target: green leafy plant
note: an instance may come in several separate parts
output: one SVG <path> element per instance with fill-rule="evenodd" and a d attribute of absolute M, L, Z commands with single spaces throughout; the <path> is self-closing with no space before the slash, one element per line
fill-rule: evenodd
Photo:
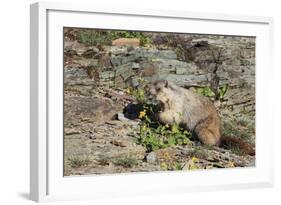
<path fill-rule="evenodd" d="M 218 91 L 213 91 L 209 86 L 196 88 L 196 91 L 197 93 L 207 97 L 214 97 L 219 100 L 223 100 L 223 99 L 225 95 L 228 90 L 228 84 L 224 84 L 226 85 L 221 86 L 216 90 Z M 219 96 L 216 96 L 217 95 Z"/>
<path fill-rule="evenodd" d="M 196 89 L 196 92 L 202 95 L 207 97 L 211 97 L 215 96 L 215 94 L 211 89 L 211 88 L 207 86 L 205 87 L 200 87 Z"/>
<path fill-rule="evenodd" d="M 143 79 L 139 79 L 140 87 L 136 88 L 131 87 L 126 91 L 133 96 L 142 108 L 138 115 L 141 120 L 140 127 L 140 136 L 137 140 L 137 144 L 139 144 L 143 146 L 149 151 L 165 148 L 177 145 L 185 145 L 190 143 L 190 138 L 192 138 L 191 133 L 186 130 L 182 128 L 176 123 L 172 125 L 164 125 L 160 123 L 156 120 L 156 116 L 160 109 L 159 106 L 153 104 L 148 102 L 148 99 L 143 88 L 143 84 L 145 83 Z M 181 113 L 179 113 L 179 117 L 183 117 Z"/>
<path fill-rule="evenodd" d="M 127 92 L 133 96 L 139 104 L 140 103 L 145 103 L 147 101 L 144 89 L 140 88 L 135 88 L 131 87 L 129 88 L 128 88 Z"/>
<path fill-rule="evenodd" d="M 144 87 L 145 87 L 146 81 L 144 78 L 141 77 L 136 80 L 138 80 L 138 84 L 140 84 L 136 87 L 128 87 L 127 89 L 127 93 L 134 97 L 136 101 L 140 104 L 146 104 L 148 101 Z"/>
<path fill-rule="evenodd" d="M 223 99 L 228 89 L 228 84 L 226 84 L 218 88 L 218 92 L 219 98 L 221 101 Z"/>
<path fill-rule="evenodd" d="M 182 164 L 178 162 L 174 162 L 172 169 L 175 170 L 182 170 L 183 169 L 183 165 Z"/>
<path fill-rule="evenodd" d="M 140 44 L 143 46 L 147 45 L 151 43 L 151 39 L 143 32 L 125 31 L 115 31 L 97 30 L 87 29 L 83 29 L 79 31 L 77 36 L 80 43 L 84 43 L 90 45 L 95 45 L 93 46 L 100 45 L 110 45 L 112 41 L 113 40 L 119 38 L 137 38 L 140 40 Z"/>
<path fill-rule="evenodd" d="M 112 40 L 110 35 L 108 31 L 98 30 L 85 29 L 81 29 L 78 33 L 78 40 L 81 44 L 82 43 L 89 45 L 95 45 L 93 46 L 100 45 L 110 45 Z"/>
<path fill-rule="evenodd" d="M 141 116 L 142 122 L 141 121 L 140 132 L 140 136 L 137 141 L 137 143 L 142 145 L 142 146 L 146 147 L 147 151 L 151 151 L 155 150 L 169 147 L 177 145 L 185 145 L 190 143 L 191 133 L 186 130 L 182 128 L 177 124 L 176 123 L 171 126 L 161 124 L 156 122 L 153 123 L 151 119 L 150 119 L 148 115 L 143 115 L 145 116 Z"/>
<path fill-rule="evenodd" d="M 181 163 L 177 162 L 163 162 L 160 164 L 160 168 L 164 171 L 171 170 L 169 171 L 179 170 L 183 170 L 183 165 Z"/>

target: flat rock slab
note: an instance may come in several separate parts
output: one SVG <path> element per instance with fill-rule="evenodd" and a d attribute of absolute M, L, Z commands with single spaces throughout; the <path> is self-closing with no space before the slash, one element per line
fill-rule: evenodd
<path fill-rule="evenodd" d="M 140 46 L 140 40 L 136 38 L 120 38 L 112 41 L 112 46 L 124 46 L 124 45 L 136 47 Z"/>
<path fill-rule="evenodd" d="M 146 150 L 143 146 L 135 144 L 135 138 L 131 136 L 134 131 L 138 130 L 138 126 L 137 122 L 132 122 L 128 123 L 115 120 L 108 123 L 100 124 L 98 125 L 92 122 L 87 121 L 75 123 L 75 128 L 64 128 L 68 131 L 64 138 L 64 152 L 65 168 L 64 172 L 66 176 L 70 175 L 99 174 L 106 174 L 126 172 L 131 172 L 131 170 L 137 170 L 137 167 L 142 167 L 143 170 L 142 161 L 144 159 Z M 77 167 L 70 163 L 74 160 L 78 161 L 87 160 L 87 164 Z M 130 159 L 132 164 L 125 164 L 130 163 Z"/>
<path fill-rule="evenodd" d="M 111 100 L 107 98 L 98 97 L 78 96 L 69 96 L 71 97 L 66 96 L 64 99 L 64 117 L 66 121 L 81 119 L 81 120 L 86 119 L 90 120 L 92 119 L 96 124 L 102 123 L 113 118 L 114 115 L 119 112 L 122 111 L 122 107 L 117 105 Z"/>

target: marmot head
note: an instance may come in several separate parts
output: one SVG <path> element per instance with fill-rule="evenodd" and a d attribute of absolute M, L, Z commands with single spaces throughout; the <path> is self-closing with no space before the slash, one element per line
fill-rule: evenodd
<path fill-rule="evenodd" d="M 173 85 L 172 83 L 167 81 L 168 80 L 157 80 L 147 85 L 145 89 L 149 96 L 156 100 L 161 102 L 161 103 L 165 104 L 170 100 L 173 98 Z"/>

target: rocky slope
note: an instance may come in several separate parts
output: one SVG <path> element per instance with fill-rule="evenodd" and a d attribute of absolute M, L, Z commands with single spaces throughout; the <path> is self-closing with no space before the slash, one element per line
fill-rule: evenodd
<path fill-rule="evenodd" d="M 184 170 L 255 166 L 255 157 L 241 154 L 235 150 L 203 146 L 195 140 L 189 145 L 175 146 L 148 152 L 143 146 L 136 143 L 139 135 L 140 125 L 140 119 L 130 120 L 124 116 L 123 111 L 128 104 L 136 102 L 135 98 L 125 91 L 129 88 L 137 88 L 143 81 L 147 82 L 159 79 L 166 79 L 172 81 L 181 86 L 192 89 L 216 86 L 218 87 L 227 85 L 227 90 L 220 100 L 213 99 L 222 119 L 222 129 L 225 134 L 240 137 L 253 144 L 255 140 L 255 38 L 242 37 L 195 35 L 179 35 L 147 33 L 150 39 L 151 43 L 145 46 L 131 45 L 108 45 L 100 46 L 88 45 L 77 40 L 76 36 L 80 29 L 68 29 L 65 34 L 64 55 L 64 154 L 65 165 L 64 175 L 105 174 L 127 172 L 171 170 Z"/>

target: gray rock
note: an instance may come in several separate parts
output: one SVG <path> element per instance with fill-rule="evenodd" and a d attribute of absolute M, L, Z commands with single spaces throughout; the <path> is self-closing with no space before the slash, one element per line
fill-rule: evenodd
<path fill-rule="evenodd" d="M 176 74 L 181 75 L 192 74 L 196 73 L 197 69 L 198 69 L 196 65 L 193 63 L 186 63 L 181 66 L 177 66 L 176 69 Z"/>
<path fill-rule="evenodd" d="M 93 97 L 77 96 L 66 96 L 65 99 L 64 105 L 65 113 L 64 118 L 66 122 L 81 118 L 84 117 L 82 118 L 94 119 L 96 123 L 103 123 L 111 119 L 114 115 L 116 113 L 120 112 L 122 109 L 121 105 L 115 105 L 110 99 Z"/>
<path fill-rule="evenodd" d="M 157 161 L 157 157 L 155 153 L 153 152 L 151 152 L 147 154 L 146 157 L 146 161 L 149 163 L 155 163 Z"/>
<path fill-rule="evenodd" d="M 115 77 L 115 72 L 113 71 L 104 71 L 100 73 L 99 72 L 99 76 L 101 80 L 110 80 Z"/>
<path fill-rule="evenodd" d="M 156 77 L 152 80 L 161 79 L 165 79 L 173 82 L 179 86 L 184 87 L 184 86 L 197 85 L 205 85 L 207 84 L 209 75 L 186 75 L 168 74 L 162 74 L 155 76 Z"/>
<path fill-rule="evenodd" d="M 174 73 L 182 75 L 183 74 L 194 74 L 197 70 L 197 66 L 193 63 L 189 63 L 182 61 L 181 61 L 174 59 L 165 59 L 157 58 L 150 61 L 148 66 L 147 63 L 142 64 L 144 65 L 142 66 L 145 67 L 157 68 L 157 73 L 162 74 Z"/>
<path fill-rule="evenodd" d="M 175 60 L 177 59 L 177 56 L 175 52 L 171 50 L 160 50 L 153 48 L 142 48 L 142 47 L 134 49 L 128 52 L 127 52 L 124 50 L 126 49 L 121 47 L 119 51 L 119 52 L 114 51 L 115 55 L 112 57 L 111 62 L 112 62 L 114 66 L 119 66 L 123 64 L 131 63 L 140 61 L 141 60 L 146 61 L 150 61 L 154 59 L 158 59 Z"/>
<path fill-rule="evenodd" d="M 130 86 L 135 87 L 137 87 L 139 84 L 139 79 L 138 81 L 139 77 L 133 77 L 131 78 L 129 84 L 130 82 Z"/>
<path fill-rule="evenodd" d="M 129 77 L 133 75 L 132 64 L 130 63 L 126 63 L 128 64 L 124 64 L 119 66 L 115 68 L 115 74 L 116 78 L 117 76 L 121 76 L 124 81 L 129 78 Z"/>
<path fill-rule="evenodd" d="M 75 50 L 78 55 L 81 55 L 86 51 L 90 49 L 97 49 L 97 48 L 86 46 L 85 44 L 77 42 L 78 41 L 65 41 L 64 46 L 65 50 Z"/>
<path fill-rule="evenodd" d="M 124 55 L 126 54 L 128 49 L 127 50 L 127 46 L 113 46 L 109 47 L 108 51 L 111 52 L 112 55 L 116 56 L 120 55 Z"/>
<path fill-rule="evenodd" d="M 111 61 L 114 66 L 118 66 L 122 64 L 122 57 L 116 56 L 118 57 L 113 57 L 112 56 Z"/>
<path fill-rule="evenodd" d="M 139 58 L 154 59 L 160 59 L 158 58 L 165 59 L 177 59 L 177 56 L 175 52 L 171 50 L 160 50 L 153 48 L 141 48 L 141 47 L 136 49 L 129 53 L 135 57 L 135 59 Z"/>
<path fill-rule="evenodd" d="M 67 68 L 69 69 L 65 69 L 64 73 L 64 77 L 67 78 L 82 77 L 87 77 L 87 74 L 85 69 L 77 68 Z"/>

